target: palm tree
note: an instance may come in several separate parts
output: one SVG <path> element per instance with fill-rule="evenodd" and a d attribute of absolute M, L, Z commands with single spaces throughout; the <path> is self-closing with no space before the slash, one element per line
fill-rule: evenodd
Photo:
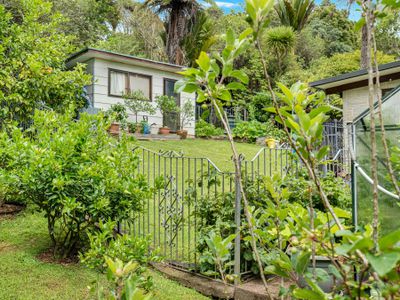
<path fill-rule="evenodd" d="M 196 16 L 197 12 L 201 9 L 201 5 L 195 0 L 145 0 L 144 5 L 154 10 L 158 15 L 165 16 L 166 22 L 165 21 L 166 37 L 165 36 L 166 43 L 166 53 L 170 63 L 183 65 L 185 56 L 182 47 L 182 43 L 189 29 L 190 25 L 189 20 Z"/>
<path fill-rule="evenodd" d="M 218 39 L 215 33 L 215 27 L 213 23 L 206 12 L 199 10 L 196 15 L 190 22 L 188 32 L 184 38 L 181 45 L 185 55 L 185 64 L 191 67 L 195 67 L 195 61 L 200 55 L 201 51 L 208 52 L 211 47 Z"/>
<path fill-rule="evenodd" d="M 308 19 L 314 8 L 314 0 L 278 0 L 275 6 L 275 9 L 277 13 L 282 25 L 292 27 L 296 31 L 300 32 L 304 27 L 307 23 Z"/>

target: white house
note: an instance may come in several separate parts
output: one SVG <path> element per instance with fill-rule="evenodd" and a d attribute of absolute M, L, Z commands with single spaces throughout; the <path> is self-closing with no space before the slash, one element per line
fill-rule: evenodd
<path fill-rule="evenodd" d="M 369 107 L 369 98 L 368 73 L 366 69 L 360 70 L 313 82 L 309 84 L 312 87 L 323 90 L 327 94 L 339 94 L 343 100 L 343 144 L 344 150 L 352 148 L 357 141 L 353 139 L 358 134 L 351 135 L 352 129 L 352 125 L 363 116 L 368 115 Z M 379 66 L 382 96 L 384 101 L 389 97 L 392 99 L 385 104 L 384 113 L 389 120 L 391 115 L 400 115 L 400 94 L 397 89 L 393 90 L 400 85 L 400 61 L 390 62 Z M 349 166 L 350 160 L 349 152 L 345 150 L 343 161 Z M 355 133 L 358 129 L 353 128 Z M 389 92 L 394 91 L 395 94 Z"/>
<path fill-rule="evenodd" d="M 343 100 L 343 121 L 345 125 L 351 122 L 369 107 L 368 104 L 368 73 L 366 69 L 360 70 L 321 80 L 309 83 L 311 87 L 313 87 L 324 90 L 326 94 L 340 94 Z M 400 85 L 400 61 L 396 61 L 390 63 L 379 65 L 381 87 L 383 96 L 384 96 L 394 88 Z"/>
<path fill-rule="evenodd" d="M 127 55 L 91 48 L 86 48 L 70 56 L 67 62 L 67 67 L 72 67 L 78 63 L 82 63 L 86 65 L 87 72 L 93 76 L 92 84 L 87 87 L 88 93 L 94 107 L 100 109 L 107 110 L 112 104 L 123 103 L 123 94 L 130 91 L 139 90 L 156 106 L 155 101 L 156 97 L 160 95 L 165 95 L 174 96 L 178 105 L 182 107 L 186 101 L 192 102 L 194 112 L 196 103 L 195 94 L 182 93 L 178 94 L 174 94 L 174 83 L 183 77 L 176 72 L 182 71 L 183 67 L 177 65 L 145 59 Z M 163 116 L 159 110 L 155 115 L 139 115 L 139 122 L 143 117 L 148 118 L 149 124 L 155 124 L 160 127 L 163 122 Z M 179 117 L 167 116 L 166 123 L 172 132 L 179 129 Z M 186 124 L 184 129 L 188 130 L 188 135 L 194 135 L 194 119 L 188 124 Z M 134 121 L 133 115 L 130 115 L 130 120 Z"/>

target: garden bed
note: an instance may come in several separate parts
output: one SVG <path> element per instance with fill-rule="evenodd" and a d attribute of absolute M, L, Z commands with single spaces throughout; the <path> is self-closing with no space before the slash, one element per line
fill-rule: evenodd
<path fill-rule="evenodd" d="M 261 280 L 257 278 L 252 278 L 236 286 L 229 284 L 224 284 L 221 280 L 217 280 L 164 263 L 153 264 L 153 267 L 162 273 L 168 278 L 179 282 L 181 285 L 192 288 L 204 295 L 214 298 L 221 299 L 250 300 L 280 299 L 279 294 L 281 283 L 281 279 L 277 277 L 269 277 L 268 284 L 269 290 L 272 298 L 268 297 L 265 291 L 264 286 Z M 291 284 L 285 281 L 284 285 L 287 287 Z"/>

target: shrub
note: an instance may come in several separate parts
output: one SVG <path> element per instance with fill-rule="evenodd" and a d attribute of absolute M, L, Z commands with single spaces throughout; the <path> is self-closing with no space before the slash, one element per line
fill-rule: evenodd
<path fill-rule="evenodd" d="M 6 202 L 17 202 L 21 204 L 25 204 L 25 200 L 23 196 L 20 192 L 21 184 L 21 175 L 28 162 L 27 150 L 30 144 L 29 139 L 24 136 L 21 130 L 17 128 L 13 128 L 7 133 L 4 131 L 0 133 L 0 206 Z"/>
<path fill-rule="evenodd" d="M 246 121 L 238 123 L 232 132 L 234 138 L 240 139 L 244 141 L 250 142 L 254 142 L 259 137 L 270 137 L 280 141 L 284 139 L 285 135 L 283 131 L 276 127 L 271 120 L 267 120 L 269 121 L 263 123 L 256 121 Z"/>
<path fill-rule="evenodd" d="M 196 138 L 197 137 L 204 137 L 208 138 L 214 136 L 219 136 L 224 135 L 224 131 L 222 128 L 218 128 L 202 119 L 201 119 L 196 122 L 195 131 Z"/>
<path fill-rule="evenodd" d="M 138 262 L 142 267 L 151 262 L 160 261 L 161 259 L 158 255 L 158 251 L 150 250 L 150 245 L 151 239 L 139 237 L 135 237 L 127 234 L 114 236 L 114 229 L 116 226 L 116 222 L 99 222 L 99 230 L 88 233 L 89 243 L 87 251 L 80 254 L 80 261 L 88 267 L 92 269 L 96 269 L 103 272 L 107 266 L 105 259 L 106 256 L 112 259 L 118 259 L 125 263 L 132 261 Z"/>
<path fill-rule="evenodd" d="M 336 177 L 332 172 L 328 172 L 325 176 L 321 176 L 321 183 L 330 203 L 334 206 L 344 209 L 351 209 L 351 198 L 349 185 L 340 177 Z M 299 203 L 305 207 L 309 207 L 310 197 L 310 193 L 309 188 L 310 184 L 310 180 L 305 173 L 298 176 L 285 176 L 284 183 L 291 192 L 289 199 L 290 202 L 295 203 Z M 312 193 L 312 200 L 314 207 L 320 210 L 324 210 L 324 206 L 315 188 L 313 186 Z"/>
<path fill-rule="evenodd" d="M 121 220 L 132 221 L 135 212 L 141 210 L 143 200 L 149 197 L 150 191 L 143 177 L 138 176 L 135 171 L 138 161 L 137 155 L 132 152 L 133 145 L 128 137 L 122 135 L 119 141 L 108 135 L 106 130 L 109 125 L 101 115 L 92 115 L 82 114 L 80 120 L 74 122 L 71 112 L 61 115 L 51 112 L 36 111 L 33 128 L 36 133 L 30 152 L 29 166 L 23 176 L 21 189 L 27 199 L 35 205 L 38 211 L 43 212 L 47 220 L 49 234 L 53 244 L 55 254 L 65 257 L 75 254 L 83 245 L 88 232 L 94 230 L 97 224 L 102 220 Z"/>

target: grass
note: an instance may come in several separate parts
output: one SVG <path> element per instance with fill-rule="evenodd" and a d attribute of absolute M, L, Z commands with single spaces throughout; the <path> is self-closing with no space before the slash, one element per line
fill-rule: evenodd
<path fill-rule="evenodd" d="M 155 151 L 162 150 L 173 150 L 177 152 L 183 152 L 185 156 L 194 157 L 204 157 L 208 158 L 215 163 L 217 167 L 221 169 L 221 171 L 233 171 L 234 169 L 231 159 L 231 149 L 228 141 L 220 141 L 201 139 L 185 139 L 187 140 L 173 141 L 140 141 L 139 144 L 147 149 Z M 238 152 L 243 154 L 247 160 L 251 160 L 261 148 L 259 145 L 243 143 L 236 143 L 236 145 Z"/>
<path fill-rule="evenodd" d="M 41 215 L 25 212 L 12 219 L 0 219 L 0 299 L 69 299 L 93 299 L 87 288 L 98 280 L 105 282 L 104 275 L 92 271 L 79 264 L 73 264 L 65 265 L 43 262 L 36 257 L 50 246 L 45 220 Z M 154 279 L 154 299 L 178 300 L 183 299 L 199 300 L 207 298 L 190 289 L 183 287 L 176 283 L 165 278 L 160 274 L 154 271 L 150 271 Z"/>

